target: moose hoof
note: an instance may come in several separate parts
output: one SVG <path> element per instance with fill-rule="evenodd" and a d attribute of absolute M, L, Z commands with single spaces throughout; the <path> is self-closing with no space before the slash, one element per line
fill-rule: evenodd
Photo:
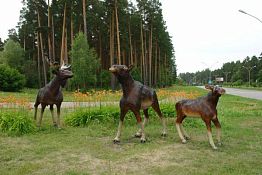
<path fill-rule="evenodd" d="M 114 139 L 113 142 L 115 144 L 119 144 L 120 142 L 120 140 Z"/>
<path fill-rule="evenodd" d="M 186 144 L 187 142 L 184 138 L 182 141 L 182 144 Z"/>
<path fill-rule="evenodd" d="M 142 134 L 140 133 L 136 133 L 135 136 L 137 138 L 141 138 Z"/>
<path fill-rule="evenodd" d="M 162 133 L 161 135 L 162 137 L 166 137 L 167 135 L 167 133 Z"/>
<path fill-rule="evenodd" d="M 141 143 L 145 143 L 146 141 L 146 139 L 141 139 L 140 141 Z"/>
<path fill-rule="evenodd" d="M 213 150 L 217 150 L 218 149 L 215 145 L 213 148 L 212 146 Z"/>
<path fill-rule="evenodd" d="M 190 137 L 188 136 L 184 136 L 185 140 L 190 140 Z"/>

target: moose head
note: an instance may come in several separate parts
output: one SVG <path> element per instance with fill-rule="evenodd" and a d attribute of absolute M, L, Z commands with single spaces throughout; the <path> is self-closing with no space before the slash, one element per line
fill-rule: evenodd
<path fill-rule="evenodd" d="M 52 67 L 53 67 L 52 73 L 55 75 L 56 75 L 56 76 L 60 82 L 62 87 L 65 87 L 67 79 L 72 78 L 73 76 L 73 74 L 71 70 L 71 65 L 65 65 L 64 62 L 60 68 L 57 64 L 58 63 L 54 63 Z"/>
<path fill-rule="evenodd" d="M 212 94 L 216 94 L 216 95 L 220 96 L 224 94 L 225 94 L 225 89 L 222 88 L 222 87 L 211 85 L 205 85 L 205 88 L 211 90 Z"/>

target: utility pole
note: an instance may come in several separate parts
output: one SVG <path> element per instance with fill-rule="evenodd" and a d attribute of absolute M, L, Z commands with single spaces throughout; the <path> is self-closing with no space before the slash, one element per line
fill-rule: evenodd
<path fill-rule="evenodd" d="M 251 75 L 250 74 L 252 69 L 256 67 L 256 65 L 252 67 L 247 66 L 249 67 L 241 66 L 244 68 L 248 70 L 249 78 L 249 87 L 250 85 L 250 79 Z"/>
<path fill-rule="evenodd" d="M 232 73 L 230 72 L 224 72 L 224 73 L 226 77 L 226 84 L 227 82 L 228 74 Z"/>

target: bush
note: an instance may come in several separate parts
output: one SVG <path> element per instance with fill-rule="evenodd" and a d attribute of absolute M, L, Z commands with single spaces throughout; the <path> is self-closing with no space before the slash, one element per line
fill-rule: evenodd
<path fill-rule="evenodd" d="M 24 87 L 25 83 L 25 76 L 21 74 L 15 69 L 9 67 L 5 65 L 0 65 L 0 91 L 17 91 L 21 90 Z"/>
<path fill-rule="evenodd" d="M 243 81 L 242 80 L 238 80 L 232 83 L 234 84 L 231 85 L 235 86 L 239 86 L 243 85 Z"/>
<path fill-rule="evenodd" d="M 119 121 L 120 111 L 119 107 L 110 107 L 106 106 L 108 107 L 103 107 L 102 109 L 98 108 L 89 108 L 91 109 L 85 108 L 80 108 L 78 109 L 74 112 L 65 117 L 65 123 L 70 126 L 76 127 L 81 126 L 86 126 L 92 122 L 105 123 L 105 122 L 114 121 Z M 174 104 L 162 104 L 160 108 L 165 118 L 166 117 L 174 117 L 176 116 Z M 125 121 L 131 121 L 126 123 L 131 123 L 135 122 L 135 118 L 132 112 L 129 111 L 125 117 Z M 153 110 L 151 107 L 149 110 L 149 114 L 150 118 L 157 115 Z"/>
<path fill-rule="evenodd" d="M 79 108 L 74 112 L 65 117 L 65 123 L 70 126 L 76 127 L 81 126 L 86 126 L 91 123 L 90 122 L 94 121 L 99 123 L 118 119 L 120 114 L 119 109 L 120 108 L 114 107 L 107 107 L 102 109 L 98 108 Z"/>
<path fill-rule="evenodd" d="M 33 121 L 25 114 L 22 112 L 3 112 L 1 113 L 0 114 L 0 130 L 3 132 L 5 132 L 12 135 L 21 135 L 33 132 L 35 130 L 35 126 Z"/>
<path fill-rule="evenodd" d="M 116 123 L 119 121 L 120 111 L 119 107 L 115 106 L 116 107 L 110 107 L 106 106 L 108 107 L 103 107 L 102 109 L 98 108 L 78 108 L 76 111 L 69 114 L 65 117 L 65 122 L 68 126 L 79 127 L 83 127 L 88 126 L 91 122 L 102 123 L 114 122 Z M 161 104 L 160 107 L 162 112 L 165 118 L 166 117 L 172 118 L 176 117 L 175 105 L 171 103 L 167 104 Z M 203 126 L 203 121 L 198 119 L 194 119 L 188 118 L 184 120 L 184 126 L 189 127 L 198 127 Z M 134 115 L 130 110 L 126 115 L 125 120 L 125 124 L 127 125 L 131 124 L 132 125 L 137 122 L 136 121 Z M 152 108 L 149 108 L 149 114 L 150 120 L 158 120 L 158 116 Z"/>

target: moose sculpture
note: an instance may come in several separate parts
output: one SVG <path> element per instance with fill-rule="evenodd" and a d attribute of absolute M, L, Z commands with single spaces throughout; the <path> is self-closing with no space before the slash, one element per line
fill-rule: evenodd
<path fill-rule="evenodd" d="M 205 88 L 211 90 L 206 96 L 191 100 L 189 99 L 182 100 L 177 102 L 175 106 L 177 111 L 176 126 L 177 131 L 182 143 L 186 143 L 189 138 L 188 134 L 185 131 L 182 125 L 183 120 L 189 115 L 190 116 L 196 116 L 201 117 L 204 122 L 205 122 L 207 129 L 208 136 L 209 142 L 213 149 L 217 149 L 217 148 L 214 143 L 212 136 L 211 129 L 211 121 L 213 122 L 216 127 L 218 144 L 221 145 L 221 126 L 219 121 L 217 117 L 217 111 L 216 107 L 220 96 L 225 93 L 224 89 L 220 87 L 211 85 L 206 85 Z"/>
<path fill-rule="evenodd" d="M 55 68 L 52 72 L 55 76 L 49 83 L 39 90 L 36 99 L 34 106 L 35 110 L 34 119 L 37 120 L 37 109 L 39 104 L 41 104 L 41 112 L 39 120 L 37 122 L 37 126 L 40 127 L 41 125 L 43 114 L 46 107 L 46 106 L 50 105 L 50 109 L 54 126 L 60 128 L 60 110 L 63 99 L 62 88 L 66 85 L 67 79 L 71 78 L 73 77 L 73 73 L 71 71 L 71 65 L 67 66 L 63 64 L 59 69 L 59 67 Z M 56 119 L 55 121 L 53 108 L 54 104 L 57 106 L 57 121 Z"/>
<path fill-rule="evenodd" d="M 132 70 L 133 66 L 119 65 L 112 65 L 108 70 L 115 75 L 122 87 L 123 93 L 122 97 L 120 101 L 120 117 L 118 129 L 116 136 L 114 139 L 114 143 L 120 142 L 121 131 L 125 115 L 130 109 L 134 114 L 138 124 L 140 128 L 135 135 L 136 137 L 140 137 L 141 143 L 144 143 L 146 140 L 144 129 L 144 127 L 147 122 L 149 118 L 148 109 L 151 105 L 156 112 L 160 118 L 162 122 L 163 127 L 162 136 L 166 136 L 166 127 L 165 120 L 160 110 L 156 92 L 152 89 L 146 86 L 139 82 L 134 80 L 130 74 L 131 69 Z M 145 116 L 143 124 L 140 114 L 140 109 L 142 109 Z"/>

